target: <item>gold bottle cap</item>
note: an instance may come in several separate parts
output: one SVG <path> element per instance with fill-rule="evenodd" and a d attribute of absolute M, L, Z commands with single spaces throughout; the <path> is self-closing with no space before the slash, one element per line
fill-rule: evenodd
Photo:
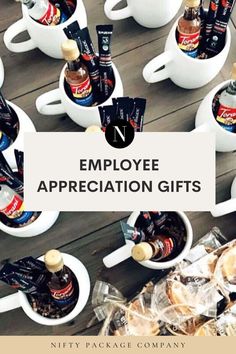
<path fill-rule="evenodd" d="M 133 259 L 140 262 L 140 261 L 144 261 L 149 260 L 151 259 L 153 255 L 153 251 L 151 245 L 147 242 L 141 242 L 133 247 L 131 253 Z"/>
<path fill-rule="evenodd" d="M 185 0 L 185 3 L 187 7 L 196 7 L 200 6 L 200 0 Z"/>
<path fill-rule="evenodd" d="M 88 127 L 85 131 L 87 133 L 93 133 L 102 132 L 101 128 L 100 127 L 95 125 L 92 125 Z"/>
<path fill-rule="evenodd" d="M 232 70 L 231 77 L 233 80 L 236 80 L 236 63 L 234 63 L 233 66 Z"/>
<path fill-rule="evenodd" d="M 69 39 L 63 42 L 61 47 L 64 58 L 67 61 L 71 61 L 75 60 L 80 56 L 80 52 L 77 45 L 76 41 Z"/>
<path fill-rule="evenodd" d="M 59 271 L 62 270 L 62 269 L 64 265 L 63 259 L 61 253 L 57 250 L 51 250 L 47 252 L 44 257 L 44 261 L 47 269 L 51 272 L 54 273 Z"/>

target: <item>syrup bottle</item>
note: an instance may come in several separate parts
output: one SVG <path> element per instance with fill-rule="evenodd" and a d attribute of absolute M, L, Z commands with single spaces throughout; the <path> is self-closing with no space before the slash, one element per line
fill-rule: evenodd
<path fill-rule="evenodd" d="M 216 120 L 222 127 L 228 131 L 235 133 L 236 133 L 236 62 L 235 64 L 234 62 L 232 71 L 230 84 L 228 86 L 220 95 L 219 100 L 219 104 L 217 112 Z"/>
<path fill-rule="evenodd" d="M 44 257 L 45 265 L 48 270 L 51 274 L 51 278 L 48 284 L 49 289 L 52 297 L 55 303 L 66 313 L 70 312 L 75 305 L 77 301 L 77 297 L 76 290 L 74 285 L 73 276 L 71 271 L 68 267 L 64 265 L 62 254 L 57 250 L 51 250 L 46 253 Z"/>
<path fill-rule="evenodd" d="M 142 242 L 134 246 L 132 250 L 132 257 L 137 261 L 147 261 L 145 260 L 159 261 L 164 259 L 168 257 L 176 251 L 178 247 L 176 240 L 173 237 L 164 235 L 158 235 L 150 241 L 146 242 Z"/>
<path fill-rule="evenodd" d="M 179 20 L 177 28 L 177 40 L 179 48 L 188 55 L 194 58 L 196 58 L 198 54 L 198 50 L 200 42 L 201 20 L 199 16 L 200 6 L 200 0 L 185 0 L 185 11 L 183 16 Z"/>
<path fill-rule="evenodd" d="M 18 0 L 16 1 L 20 1 L 27 6 L 29 14 L 33 19 L 42 24 L 50 26 L 57 25 L 66 21 L 68 18 L 60 8 L 58 8 L 51 3 L 47 0 Z"/>
<path fill-rule="evenodd" d="M 92 88 L 88 71 L 86 67 L 80 60 L 80 52 L 77 45 L 76 41 L 72 40 L 66 40 L 62 45 L 62 50 L 64 58 L 67 62 L 67 68 L 65 71 L 65 79 L 70 88 L 74 102 L 80 105 L 85 106 L 91 106 L 93 103 L 93 97 Z"/>
<path fill-rule="evenodd" d="M 0 213 L 4 214 L 9 220 L 10 223 L 16 227 L 17 226 L 19 227 L 27 225 L 33 222 L 38 217 L 40 213 L 36 212 L 29 212 L 24 210 L 24 204 L 22 198 L 13 190 L 9 187 L 5 185 L 0 185 Z"/>

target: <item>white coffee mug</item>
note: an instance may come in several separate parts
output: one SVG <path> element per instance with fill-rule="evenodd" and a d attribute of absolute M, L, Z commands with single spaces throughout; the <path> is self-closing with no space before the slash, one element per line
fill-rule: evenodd
<path fill-rule="evenodd" d="M 22 9 L 23 17 L 7 29 L 4 35 L 4 42 L 6 46 L 10 51 L 15 52 L 24 52 L 29 51 L 33 49 L 38 48 L 47 55 L 54 58 L 59 59 L 63 59 L 61 48 L 61 43 L 67 39 L 63 29 L 69 25 L 73 22 L 77 20 L 81 28 L 87 27 L 87 17 L 85 8 L 82 0 L 77 0 L 76 9 L 72 16 L 65 22 L 55 26 L 48 26 L 40 24 L 29 16 L 28 10 L 26 6 L 22 4 Z M 15 37 L 25 31 L 29 31 L 30 39 L 20 43 L 14 43 L 12 42 Z"/>
<path fill-rule="evenodd" d="M 158 270 L 171 268 L 184 259 L 189 252 L 191 248 L 193 240 L 193 232 L 191 224 L 188 218 L 185 213 L 181 212 L 176 212 L 183 222 L 185 226 L 186 230 L 186 242 L 184 247 L 180 254 L 175 258 L 169 261 L 163 262 L 155 262 L 150 260 L 141 262 L 137 262 L 144 266 L 151 269 Z M 134 241 L 126 240 L 126 245 L 118 249 L 107 256 L 103 258 L 103 262 L 106 267 L 110 268 L 115 266 L 127 259 L 131 257 L 131 251 L 135 244 Z M 135 226 L 136 221 L 141 213 L 139 212 L 133 212 L 130 216 L 127 222 L 130 226 Z"/>
<path fill-rule="evenodd" d="M 59 215 L 59 211 L 46 211 L 41 213 L 37 219 L 31 223 L 25 226 L 17 228 L 11 227 L 10 227 L 6 225 L 0 221 L 0 230 L 10 235 L 17 237 L 25 238 L 28 237 L 32 237 L 40 235 L 48 230 L 53 226 L 57 219 Z"/>
<path fill-rule="evenodd" d="M 11 168 L 15 169 L 17 167 L 14 152 L 15 149 L 22 151 L 24 151 L 24 133 L 29 132 L 35 132 L 36 130 L 33 123 L 26 113 L 16 105 L 11 102 L 7 101 L 8 105 L 14 110 L 18 118 L 19 122 L 19 131 L 18 135 L 15 140 L 6 150 L 2 151 L 2 152 L 4 156 L 8 162 Z"/>
<path fill-rule="evenodd" d="M 104 10 L 107 17 L 112 20 L 119 20 L 128 18 L 132 16 L 139 24 L 145 27 L 150 28 L 155 28 L 163 26 L 172 20 L 177 13 L 181 5 L 183 0 L 145 0 L 127 0 L 127 6 L 120 10 L 114 10 L 112 9 L 123 0 L 107 0 L 104 6 Z"/>
<path fill-rule="evenodd" d="M 228 131 L 222 127 L 216 120 L 213 113 L 212 108 L 213 99 L 218 92 L 224 88 L 227 87 L 230 81 L 228 80 L 218 85 L 212 90 L 210 92 L 204 99 L 200 105 L 197 112 L 196 117 L 195 124 L 196 128 L 191 132 L 211 132 L 215 133 L 216 139 L 216 151 L 221 152 L 230 152 L 236 150 L 236 134 Z"/>
<path fill-rule="evenodd" d="M 3 63 L 1 57 L 0 60 L 0 89 L 2 87 L 4 80 L 4 68 Z"/>
<path fill-rule="evenodd" d="M 229 52 L 231 41 L 231 35 L 229 27 L 227 30 L 226 41 L 224 49 L 216 56 L 208 59 L 199 59 L 190 57 L 179 48 L 176 39 L 176 30 L 178 22 L 177 19 L 170 32 L 166 41 L 164 52 L 152 60 L 144 67 L 143 74 L 144 79 L 149 83 L 155 83 L 169 78 L 177 85 L 186 89 L 195 89 L 205 85 L 215 78 L 222 68 L 227 58 Z M 164 65 L 165 67 L 161 69 Z"/>
<path fill-rule="evenodd" d="M 59 319 L 52 319 L 46 318 L 35 312 L 32 308 L 26 296 L 23 292 L 19 291 L 16 293 L 5 297 L 0 300 L 0 313 L 2 313 L 22 307 L 23 310 L 28 317 L 37 323 L 42 325 L 51 326 L 60 325 L 71 321 L 82 311 L 86 304 L 89 296 L 90 290 L 90 281 L 89 276 L 87 270 L 80 260 L 68 254 L 62 253 L 63 259 L 66 266 L 71 269 L 75 276 L 78 282 L 79 288 L 79 295 L 77 303 L 73 310 L 67 315 Z M 43 256 L 38 259 L 43 260 Z"/>
<path fill-rule="evenodd" d="M 115 78 L 115 86 L 112 94 L 109 99 L 100 105 L 93 107 L 85 107 L 77 104 L 70 99 L 67 94 L 64 87 L 64 73 L 66 68 L 66 64 L 63 68 L 60 75 L 59 84 L 59 88 L 46 93 L 38 97 L 36 101 L 36 105 L 38 112 L 45 115 L 49 115 L 66 114 L 76 123 L 85 128 L 94 125 L 101 126 L 99 111 L 98 107 L 107 105 L 112 104 L 112 98 L 119 97 L 123 96 L 123 87 L 120 75 L 117 69 L 113 63 L 114 76 Z M 55 104 L 50 104 L 57 101 L 61 101 L 61 103 Z"/>
<path fill-rule="evenodd" d="M 236 176 L 231 187 L 231 199 L 230 199 L 227 201 L 217 204 L 215 207 L 211 212 L 213 217 L 218 217 L 234 212 L 236 212 Z"/>

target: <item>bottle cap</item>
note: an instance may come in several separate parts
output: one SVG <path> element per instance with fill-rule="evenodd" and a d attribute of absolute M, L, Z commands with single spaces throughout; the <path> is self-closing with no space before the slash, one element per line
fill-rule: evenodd
<path fill-rule="evenodd" d="M 62 270 L 62 269 L 64 265 L 63 259 L 61 253 L 57 250 L 51 250 L 47 252 L 44 257 L 44 261 L 47 269 L 51 272 L 54 273 L 59 271 Z"/>
<path fill-rule="evenodd" d="M 93 133 L 102 132 L 101 128 L 100 127 L 95 125 L 92 125 L 88 127 L 85 131 L 87 133 Z"/>
<path fill-rule="evenodd" d="M 233 80 L 236 80 L 236 63 L 234 63 L 233 66 L 232 70 L 231 77 Z"/>
<path fill-rule="evenodd" d="M 187 7 L 196 7 L 200 6 L 200 0 L 185 0 L 185 3 Z"/>
<path fill-rule="evenodd" d="M 141 242 L 133 247 L 131 253 L 133 259 L 137 261 L 144 261 L 149 260 L 151 259 L 153 255 L 153 251 L 151 245 L 147 242 Z"/>
<path fill-rule="evenodd" d="M 75 60 L 80 56 L 80 52 L 77 45 L 76 41 L 69 39 L 63 42 L 61 47 L 64 58 L 67 61 L 71 61 Z"/>

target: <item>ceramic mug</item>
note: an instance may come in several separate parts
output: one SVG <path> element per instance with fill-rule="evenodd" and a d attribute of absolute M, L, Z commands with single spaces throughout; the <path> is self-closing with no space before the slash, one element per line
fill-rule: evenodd
<path fill-rule="evenodd" d="M 177 13 L 181 5 L 183 0 L 168 0 L 170 1 L 162 0 L 145 0 L 147 1 L 139 0 L 127 0 L 127 6 L 120 10 L 114 10 L 112 9 L 123 0 L 107 0 L 104 6 L 104 10 L 107 17 L 112 20 L 118 20 L 125 19 L 132 16 L 139 24 L 145 27 L 150 28 L 155 28 L 163 26 L 172 20 Z"/>
<path fill-rule="evenodd" d="M 229 80 L 222 83 L 217 86 L 212 90 L 210 92 L 205 98 L 200 105 L 196 115 L 195 126 L 197 127 L 191 132 L 211 132 L 215 133 L 216 139 L 216 151 L 221 152 L 228 152 L 236 150 L 236 134 L 228 131 L 222 127 L 216 120 L 213 114 L 212 107 L 213 100 L 216 94 L 222 89 L 227 87 L 230 81 Z"/>
<path fill-rule="evenodd" d="M 66 64 L 63 68 L 60 75 L 59 84 L 59 88 L 46 93 L 38 97 L 36 101 L 36 105 L 38 112 L 45 115 L 49 115 L 66 114 L 76 123 L 85 128 L 94 125 L 101 126 L 100 116 L 98 107 L 101 106 L 112 104 L 112 98 L 119 97 L 123 96 L 123 86 L 120 75 L 117 69 L 113 63 L 113 67 L 115 79 L 115 85 L 114 90 L 112 94 L 109 99 L 100 105 L 93 107 L 85 107 L 77 104 L 70 99 L 67 94 L 64 87 L 64 73 L 66 68 Z M 55 104 L 50 104 L 57 101 L 61 101 L 61 103 Z"/>
<path fill-rule="evenodd" d="M 163 262 L 155 262 L 150 260 L 139 262 L 142 266 L 152 269 L 158 270 L 171 268 L 184 259 L 189 252 L 191 248 L 193 240 L 193 232 L 191 224 L 188 218 L 185 213 L 181 212 L 176 212 L 182 220 L 185 226 L 186 230 L 186 242 L 184 247 L 180 254 L 175 258 L 169 261 Z M 103 258 L 103 262 L 106 267 L 110 268 L 115 266 L 127 259 L 131 257 L 131 251 L 135 244 L 134 241 L 126 240 L 126 245 L 113 252 L 107 256 Z M 130 216 L 127 222 L 130 226 L 134 226 L 141 212 L 133 212 Z"/>
<path fill-rule="evenodd" d="M 32 320 L 39 324 L 48 326 L 52 326 L 59 325 L 70 322 L 72 320 L 82 311 L 86 304 L 89 296 L 90 290 L 90 281 L 89 276 L 87 270 L 83 264 L 76 258 L 68 254 L 62 253 L 63 259 L 66 266 L 71 269 L 75 276 L 78 282 L 79 288 L 79 297 L 76 305 L 72 311 L 67 315 L 59 319 L 52 319 L 46 318 L 35 312 L 28 301 L 27 296 L 23 292 L 19 291 L 16 293 L 5 297 L 0 300 L 0 313 L 6 312 L 21 307 L 27 316 Z M 38 259 L 43 260 L 43 256 Z"/>
<path fill-rule="evenodd" d="M 19 122 L 19 131 L 18 135 L 15 140 L 6 150 L 2 151 L 3 154 L 6 159 L 11 167 L 11 168 L 15 169 L 17 167 L 14 152 L 15 149 L 22 151 L 24 150 L 24 133 L 29 132 L 35 132 L 36 130 L 33 123 L 26 113 L 16 105 L 11 102 L 7 101 L 8 105 L 14 110 L 18 118 Z"/>
<path fill-rule="evenodd" d="M 212 81 L 222 68 L 227 58 L 230 49 L 231 39 L 231 35 L 229 27 L 227 29 L 226 41 L 225 46 L 221 52 L 214 57 L 207 59 L 201 59 L 193 58 L 184 53 L 178 46 L 176 39 L 176 30 L 178 21 L 177 19 L 170 32 L 166 41 L 164 52 L 152 60 L 144 67 L 143 74 L 144 79 L 149 83 L 155 83 L 169 78 L 177 85 L 186 89 L 195 89 L 205 85 Z M 165 67 L 161 69 L 164 65 Z"/>
<path fill-rule="evenodd" d="M 53 226 L 57 219 L 59 215 L 59 211 L 44 211 L 46 212 L 41 212 L 41 213 L 37 219 L 31 223 L 25 226 L 17 228 L 11 227 L 10 227 L 6 225 L 0 221 L 0 230 L 10 235 L 17 237 L 25 238 L 28 237 L 32 237 L 40 235 L 48 230 Z"/>
<path fill-rule="evenodd" d="M 48 26 L 40 24 L 29 16 L 28 10 L 26 6 L 22 4 L 22 9 L 23 17 L 7 29 L 4 35 L 4 42 L 6 46 L 10 51 L 15 52 L 24 52 L 29 51 L 33 49 L 38 48 L 47 55 L 54 58 L 59 59 L 63 58 L 61 49 L 61 45 L 67 38 L 64 33 L 63 29 L 72 23 L 77 20 L 81 28 L 87 27 L 87 17 L 85 8 L 82 0 L 77 0 L 76 9 L 72 16 L 65 22 L 55 26 Z M 20 43 L 13 43 L 12 41 L 16 36 L 25 31 L 29 31 L 30 39 Z"/>
<path fill-rule="evenodd" d="M 0 57 L 0 89 L 2 87 L 4 80 L 4 69 L 2 60 Z"/>
<path fill-rule="evenodd" d="M 227 201 L 217 204 L 215 207 L 211 212 L 213 217 L 218 217 L 234 212 L 236 212 L 236 176 L 231 187 L 231 199 L 230 199 Z"/>

